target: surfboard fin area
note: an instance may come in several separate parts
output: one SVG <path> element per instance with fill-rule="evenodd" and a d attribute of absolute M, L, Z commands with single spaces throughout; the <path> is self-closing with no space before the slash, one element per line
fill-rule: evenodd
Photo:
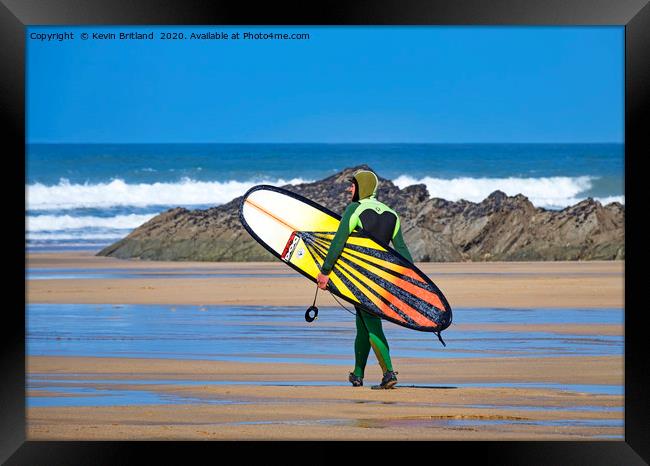
<path fill-rule="evenodd" d="M 439 333 L 451 324 L 452 314 L 451 309 L 444 296 L 428 277 L 389 246 L 378 242 L 363 230 L 355 230 L 348 239 L 329 276 L 328 290 L 356 306 L 399 325 L 417 330 Z M 253 188 L 246 193 L 240 206 L 240 221 L 249 234 L 270 252 L 296 270 L 315 282 L 320 271 L 341 218 L 334 213 L 308 199 L 281 188 L 261 185 Z"/>

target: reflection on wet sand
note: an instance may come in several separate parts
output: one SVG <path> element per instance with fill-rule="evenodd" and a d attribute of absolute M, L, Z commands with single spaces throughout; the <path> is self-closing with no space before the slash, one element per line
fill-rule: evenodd
<path fill-rule="evenodd" d="M 327 427 L 328 438 L 346 437 L 364 439 L 398 438 L 421 439 L 567 439 L 623 439 L 623 350 L 622 309 L 456 309 L 455 323 L 446 333 L 447 347 L 443 349 L 430 335 L 389 324 L 384 325 L 401 378 L 396 390 L 371 392 L 369 384 L 380 377 L 372 354 L 364 387 L 351 389 L 343 374 L 352 363 L 353 321 L 349 315 L 335 308 L 323 308 L 316 326 L 299 321 L 302 309 L 287 307 L 173 306 L 168 305 L 34 304 L 28 306 L 28 402 L 30 439 L 42 439 L 199 438 L 236 438 L 236 434 L 258 438 L 309 438 Z M 212 417 L 197 421 L 192 414 L 198 409 L 213 413 Z M 553 331 L 574 328 L 573 334 Z M 79 423 L 93 429 L 78 431 Z M 172 416 L 167 408 L 181 410 Z"/>

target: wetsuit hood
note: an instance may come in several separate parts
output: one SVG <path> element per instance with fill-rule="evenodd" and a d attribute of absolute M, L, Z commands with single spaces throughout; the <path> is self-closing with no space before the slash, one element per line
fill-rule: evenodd
<path fill-rule="evenodd" d="M 366 170 L 358 170 L 348 179 L 352 182 L 356 184 L 356 191 L 354 197 L 354 201 L 376 196 L 376 192 L 378 188 L 378 177 L 373 172 Z"/>

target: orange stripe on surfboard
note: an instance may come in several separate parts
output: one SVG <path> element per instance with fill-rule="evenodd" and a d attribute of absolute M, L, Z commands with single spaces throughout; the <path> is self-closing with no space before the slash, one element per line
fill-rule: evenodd
<path fill-rule="evenodd" d="M 426 283 L 415 271 L 409 268 L 380 259 L 374 257 L 370 255 L 353 250 L 350 248 L 346 248 L 348 253 L 364 260 L 369 261 L 375 264 L 380 265 L 391 270 L 424 283 Z"/>
<path fill-rule="evenodd" d="M 436 327 L 437 324 L 424 316 L 416 310 L 388 291 L 361 274 L 359 274 L 359 278 L 371 288 L 377 292 L 381 296 L 403 312 L 419 325 L 423 327 Z M 341 267 L 344 267 L 351 272 L 355 271 L 346 264 L 342 262 L 336 264 Z"/>
<path fill-rule="evenodd" d="M 344 251 L 359 258 L 381 266 L 426 284 L 426 281 L 413 270 L 407 267 L 402 266 L 398 264 L 392 263 L 352 249 L 345 246 Z M 314 239 L 324 246 L 329 244 L 324 239 Z"/>
<path fill-rule="evenodd" d="M 440 309 L 444 310 L 445 308 L 440 299 L 436 294 L 410 283 L 391 274 L 389 274 L 369 264 L 359 264 L 360 260 L 344 252 L 341 254 L 347 254 L 349 260 L 357 264 L 362 266 L 369 271 L 382 278 L 387 279 L 392 278 L 391 283 L 392 283 L 413 295 L 418 297 L 424 301 L 432 304 Z"/>
<path fill-rule="evenodd" d="M 336 261 L 334 268 L 336 270 L 342 270 L 343 266 L 350 273 L 354 275 L 373 289 L 381 296 L 403 312 L 419 325 L 425 327 L 437 327 L 437 324 L 426 317 L 384 288 L 377 284 L 349 265 L 341 261 Z M 324 245 L 315 244 L 312 246 L 322 254 L 326 253 Z M 341 256 L 359 265 L 357 260 L 352 260 L 344 249 Z M 393 275 L 387 274 L 395 278 Z"/>
<path fill-rule="evenodd" d="M 401 322 L 406 323 L 405 319 L 393 310 L 374 294 L 368 290 L 351 275 L 341 267 L 339 265 L 339 271 L 344 275 L 369 299 L 386 315 L 392 318 Z"/>
<path fill-rule="evenodd" d="M 401 321 L 405 320 L 398 314 L 372 293 L 367 293 L 363 287 L 352 277 L 355 276 L 382 297 L 388 301 L 407 315 L 417 324 L 423 327 L 436 327 L 437 323 L 433 322 L 391 293 L 363 275 L 349 265 L 339 260 L 335 265 L 335 269 L 346 275 L 351 282 L 360 290 L 379 308 L 386 314 Z M 324 247 L 314 244 L 314 246 L 321 254 L 325 254 Z"/>

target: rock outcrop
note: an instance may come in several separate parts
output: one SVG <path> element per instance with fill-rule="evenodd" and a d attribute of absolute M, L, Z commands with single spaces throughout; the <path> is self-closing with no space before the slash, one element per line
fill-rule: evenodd
<path fill-rule="evenodd" d="M 537 208 L 523 195 L 509 196 L 497 190 L 479 204 L 462 200 L 455 202 L 430 197 L 425 185 L 415 185 L 400 189 L 389 180 L 380 177 L 379 199 L 391 206 L 400 214 L 406 243 L 416 261 L 532 261 L 559 260 L 624 260 L 624 205 L 612 203 L 605 206 L 590 198 L 559 211 Z M 150 260 L 203 261 L 260 261 L 275 260 L 273 256 L 252 239 L 240 224 L 238 210 L 241 198 L 237 198 L 226 204 L 205 210 L 172 209 L 160 214 L 134 230 L 126 237 L 100 251 L 97 255 Z M 357 169 L 370 167 L 364 166 L 350 168 L 317 182 L 283 187 L 309 198 L 340 214 L 349 201 L 347 176 Z"/>

